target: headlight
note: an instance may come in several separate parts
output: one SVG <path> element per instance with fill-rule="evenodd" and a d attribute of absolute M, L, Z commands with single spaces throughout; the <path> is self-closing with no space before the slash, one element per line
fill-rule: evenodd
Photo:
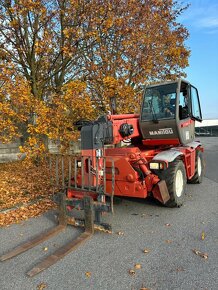
<path fill-rule="evenodd" d="M 104 176 L 104 171 L 103 170 L 99 170 L 99 176 Z"/>
<path fill-rule="evenodd" d="M 164 169 L 164 164 L 163 163 L 155 162 L 150 162 L 149 165 L 150 169 L 155 170 Z"/>
<path fill-rule="evenodd" d="M 80 162 L 82 161 L 77 161 L 77 167 L 80 168 L 81 168 L 82 163 Z"/>

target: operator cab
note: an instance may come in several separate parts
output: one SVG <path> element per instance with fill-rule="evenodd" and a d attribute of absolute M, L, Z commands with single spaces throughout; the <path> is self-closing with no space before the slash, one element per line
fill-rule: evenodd
<path fill-rule="evenodd" d="M 177 80 L 179 81 L 174 81 L 146 87 L 143 98 L 143 102 L 141 110 L 140 121 L 140 127 L 143 138 L 143 145 L 177 145 L 181 144 L 184 145 L 193 141 L 195 136 L 195 120 L 202 121 L 202 117 L 198 93 L 197 89 L 188 82 L 184 80 Z"/>

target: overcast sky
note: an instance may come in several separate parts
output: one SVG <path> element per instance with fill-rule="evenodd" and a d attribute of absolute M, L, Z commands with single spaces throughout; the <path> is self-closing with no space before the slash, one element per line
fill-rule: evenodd
<path fill-rule="evenodd" d="M 186 44 L 191 50 L 191 56 L 189 60 L 189 66 L 186 70 L 187 76 L 187 80 L 197 87 L 200 95 L 203 118 L 205 119 L 218 118 L 218 0 L 194 0 L 184 1 L 179 1 L 185 3 L 189 3 L 192 5 L 183 14 L 179 21 L 187 27 L 190 33 L 190 37 Z"/>

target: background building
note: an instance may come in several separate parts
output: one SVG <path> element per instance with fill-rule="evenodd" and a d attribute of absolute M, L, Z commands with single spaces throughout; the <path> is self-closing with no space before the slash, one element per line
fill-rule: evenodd
<path fill-rule="evenodd" d="M 209 120 L 204 120 L 200 123 L 201 122 L 196 122 L 195 127 L 195 131 L 197 136 L 218 136 L 218 119 L 207 119 Z"/>

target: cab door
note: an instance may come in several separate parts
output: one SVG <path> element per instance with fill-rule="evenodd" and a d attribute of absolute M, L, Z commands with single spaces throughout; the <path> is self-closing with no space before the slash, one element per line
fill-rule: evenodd
<path fill-rule="evenodd" d="M 201 121 L 202 119 L 199 98 L 197 89 L 193 86 L 186 82 L 182 81 L 180 87 L 179 97 L 178 116 L 178 128 L 180 138 L 180 142 L 184 145 L 193 141 L 195 137 L 195 120 Z"/>

